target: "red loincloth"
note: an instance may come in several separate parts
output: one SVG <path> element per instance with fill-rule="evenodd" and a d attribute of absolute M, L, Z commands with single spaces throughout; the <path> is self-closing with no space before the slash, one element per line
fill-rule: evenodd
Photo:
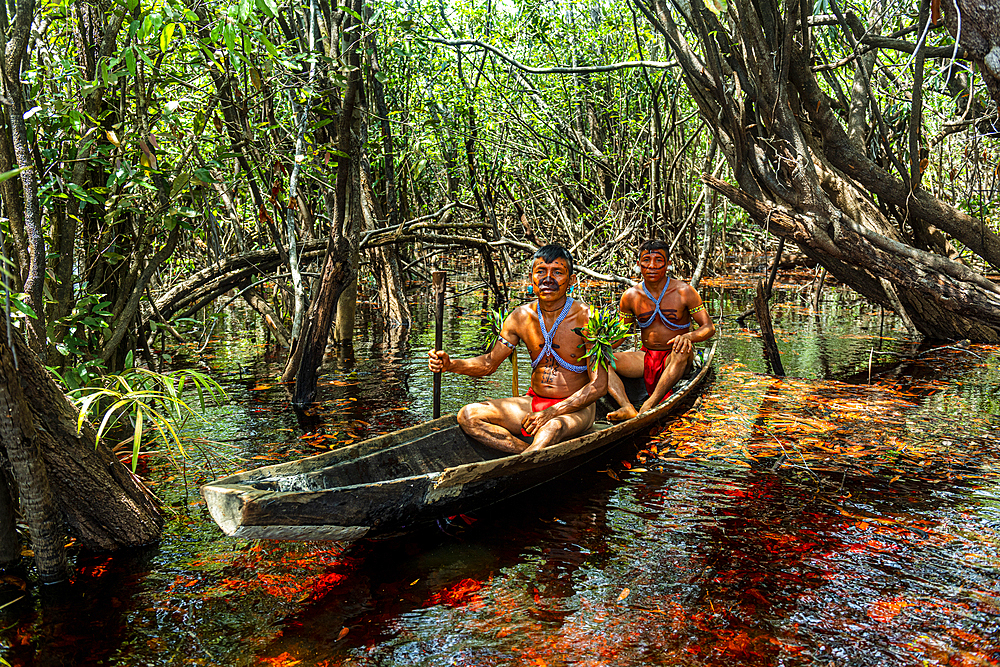
<path fill-rule="evenodd" d="M 539 412 L 548 408 L 565 399 L 562 398 L 556 398 L 542 397 L 535 394 L 533 390 L 529 389 L 526 395 L 532 398 L 531 404 L 532 412 Z M 522 426 L 521 432 L 524 437 L 533 438 L 533 436 L 527 433 Z"/>
<path fill-rule="evenodd" d="M 641 350 L 645 353 L 644 360 L 644 370 L 643 377 L 647 394 L 652 395 L 659 379 L 663 372 L 666 359 L 670 356 L 672 350 L 649 350 L 642 346 Z M 665 398 L 670 395 L 670 391 L 663 397 Z"/>

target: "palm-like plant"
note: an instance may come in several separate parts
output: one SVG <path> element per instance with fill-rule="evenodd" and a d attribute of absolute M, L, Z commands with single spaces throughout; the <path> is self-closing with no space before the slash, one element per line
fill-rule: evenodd
<path fill-rule="evenodd" d="M 150 423 L 169 450 L 171 446 L 183 457 L 187 455 L 178 433 L 191 417 L 204 420 L 199 412 L 193 409 L 184 399 L 185 389 L 193 390 L 198 398 L 200 410 L 204 412 L 208 396 L 220 403 L 229 399 L 219 384 L 204 374 L 188 369 L 161 373 L 139 368 L 132 368 L 119 375 L 106 375 L 101 387 L 83 387 L 69 393 L 79 408 L 78 431 L 94 409 L 103 411 L 97 434 L 97 443 L 109 429 L 127 420 L 131 422 L 132 436 L 121 444 L 131 441 L 132 456 L 131 461 L 132 470 L 135 471 L 145 430 Z"/>

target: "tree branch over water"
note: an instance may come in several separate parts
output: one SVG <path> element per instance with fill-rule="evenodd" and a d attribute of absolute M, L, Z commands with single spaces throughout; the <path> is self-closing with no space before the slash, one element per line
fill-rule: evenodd
<path fill-rule="evenodd" d="M 479 40 L 463 39 L 451 39 L 424 37 L 426 41 L 453 47 L 471 46 L 488 51 L 516 68 L 531 74 L 577 74 L 577 75 L 608 72 L 631 68 L 647 67 L 657 69 L 666 69 L 678 67 L 677 61 L 628 61 L 602 65 L 578 67 L 561 67 L 539 68 L 528 66 L 505 54 L 495 47 Z"/>

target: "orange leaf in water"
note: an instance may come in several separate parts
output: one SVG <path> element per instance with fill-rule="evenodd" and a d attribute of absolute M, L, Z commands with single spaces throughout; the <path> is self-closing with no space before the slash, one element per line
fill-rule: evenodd
<path fill-rule="evenodd" d="M 338 641 L 344 638 L 349 632 L 349 628 L 345 626 L 341 630 L 338 635 L 337 640 Z"/>
<path fill-rule="evenodd" d="M 472 595 L 483 587 L 483 583 L 474 579 L 468 578 L 460 581 L 452 586 L 433 594 L 430 598 L 431 604 L 444 604 L 452 606 L 459 606 L 467 602 L 473 601 L 478 596 Z"/>
<path fill-rule="evenodd" d="M 984 641 L 982 637 L 976 634 L 971 633 L 958 628 L 952 628 L 947 630 L 948 634 L 965 641 L 973 643 Z"/>
<path fill-rule="evenodd" d="M 899 598 L 890 598 L 892 599 L 878 600 L 871 604 L 868 610 L 869 617 L 879 622 L 888 622 L 895 618 L 908 604 Z"/>
<path fill-rule="evenodd" d="M 630 589 L 627 587 L 622 590 L 622 591 L 618 598 L 619 603 L 628 597 L 630 593 Z"/>
<path fill-rule="evenodd" d="M 260 658 L 260 663 L 279 667 L 292 667 L 301 663 L 301 661 L 296 659 L 290 654 L 285 652 L 275 657 L 264 657 Z"/>

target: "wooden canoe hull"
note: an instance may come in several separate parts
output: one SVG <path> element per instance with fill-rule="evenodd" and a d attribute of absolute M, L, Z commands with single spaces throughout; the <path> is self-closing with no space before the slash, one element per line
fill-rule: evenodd
<path fill-rule="evenodd" d="M 468 438 L 451 415 L 305 459 L 265 467 L 226 477 L 200 488 L 211 515 L 228 536 L 251 539 L 352 541 L 361 537 L 403 532 L 419 525 L 500 501 L 553 479 L 593 459 L 623 439 L 650 426 L 675 410 L 703 381 L 710 371 L 714 345 L 697 375 L 688 384 L 655 409 L 626 422 L 613 425 L 599 425 L 585 435 L 537 451 L 505 456 Z"/>

